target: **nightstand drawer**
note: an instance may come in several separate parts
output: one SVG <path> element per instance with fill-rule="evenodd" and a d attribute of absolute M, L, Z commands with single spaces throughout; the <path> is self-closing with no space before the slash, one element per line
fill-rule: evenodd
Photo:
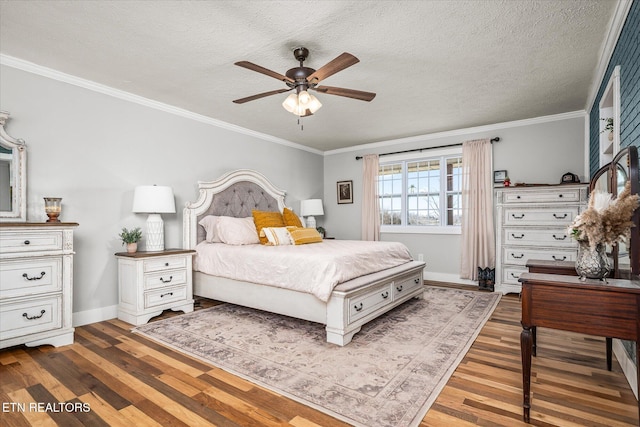
<path fill-rule="evenodd" d="M 24 231 L 22 232 L 8 232 L 0 234 L 0 252 L 5 253 L 46 251 L 61 250 L 63 239 L 62 231 L 40 231 L 34 232 Z"/>
<path fill-rule="evenodd" d="M 157 259 L 149 259 L 144 261 L 144 267 L 143 269 L 145 273 L 148 272 L 160 271 L 174 269 L 185 268 L 187 264 L 186 256 L 177 256 L 173 257 L 165 257 Z"/>
<path fill-rule="evenodd" d="M 180 287 L 166 288 L 148 292 L 145 292 L 144 299 L 144 307 L 147 308 L 165 305 L 178 301 L 186 301 L 187 297 L 187 286 L 182 286 Z"/>
<path fill-rule="evenodd" d="M 51 257 L 37 258 L 3 261 L 0 264 L 0 299 L 22 296 L 27 296 L 42 293 L 58 291 L 62 290 L 62 282 L 61 278 L 62 266 L 62 258 L 60 257 Z"/>
<path fill-rule="evenodd" d="M 162 287 L 172 286 L 184 284 L 187 282 L 187 273 L 185 269 L 180 270 L 172 270 L 154 273 L 146 274 L 144 276 L 144 289 L 147 290 Z"/>
<path fill-rule="evenodd" d="M 42 332 L 54 329 L 58 329 L 62 327 L 62 295 L 55 295 L 50 297 L 33 299 L 21 302 L 1 305 L 0 314 L 0 340 L 4 340 L 20 336 Z"/>

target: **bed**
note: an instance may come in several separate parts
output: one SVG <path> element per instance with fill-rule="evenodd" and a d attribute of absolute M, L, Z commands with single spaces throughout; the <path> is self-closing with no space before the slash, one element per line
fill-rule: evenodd
<path fill-rule="evenodd" d="M 252 217 L 252 211 L 284 212 L 285 192 L 277 188 L 263 175 L 253 170 L 241 169 L 226 174 L 215 181 L 198 183 L 199 195 L 197 200 L 186 204 L 183 217 L 184 248 L 197 250 L 194 265 L 194 295 L 298 318 L 326 325 L 327 342 L 343 346 L 349 343 L 364 324 L 412 298 L 423 298 L 423 269 L 426 263 L 398 254 L 392 254 L 392 250 L 402 252 L 403 245 L 379 242 L 340 241 L 326 240 L 315 244 L 286 247 L 281 246 L 249 245 L 243 248 L 221 243 L 207 243 L 205 228 L 198 223 L 207 216 L 242 218 Z M 307 275 L 295 279 L 287 273 L 289 267 L 280 267 L 280 261 L 273 261 L 271 266 L 265 267 L 265 250 L 275 258 L 281 252 L 283 257 L 308 256 L 294 261 L 298 265 L 314 265 Z M 207 256 L 214 257 L 219 265 L 231 264 L 239 272 L 244 273 L 251 268 L 264 273 L 260 278 L 255 273 L 234 275 L 221 272 L 210 274 L 204 271 Z M 359 252 L 361 245 L 378 245 L 377 252 L 366 254 L 373 263 L 350 257 L 351 253 Z M 324 285 L 331 288 L 318 291 L 309 290 L 304 286 L 316 279 L 326 279 Z M 315 261 L 326 258 L 317 251 L 339 254 L 334 260 L 316 266 Z M 245 268 L 235 262 L 248 261 Z M 362 268 L 354 270 L 350 267 L 366 264 Z M 305 252 L 309 255 L 298 254 L 291 251 Z M 368 264 L 377 264 L 369 269 Z M 225 261 L 224 256 L 233 261 Z M 344 265 L 349 267 L 345 273 Z"/>

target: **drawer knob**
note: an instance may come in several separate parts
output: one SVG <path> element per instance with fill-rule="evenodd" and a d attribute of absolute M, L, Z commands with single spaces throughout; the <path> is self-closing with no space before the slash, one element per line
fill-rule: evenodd
<path fill-rule="evenodd" d="M 403 288 L 403 286 L 401 285 L 397 286 L 396 287 L 397 292 L 402 292 Z"/>
<path fill-rule="evenodd" d="M 23 243 L 26 245 L 29 245 L 30 243 L 30 241 L 29 240 L 25 240 Z"/>
<path fill-rule="evenodd" d="M 567 237 L 568 236 L 564 235 L 561 237 L 556 236 L 558 235 L 553 234 L 553 238 L 556 240 L 557 240 L 561 241 L 566 239 Z"/>
<path fill-rule="evenodd" d="M 567 218 L 567 213 L 565 213 L 561 216 L 554 213 L 554 215 L 553 213 L 554 218 L 559 219 L 563 219 Z"/>
<path fill-rule="evenodd" d="M 169 264 L 168 261 L 167 263 L 166 261 L 165 266 L 167 266 L 168 268 Z"/>
<path fill-rule="evenodd" d="M 554 255 L 552 256 L 553 260 L 558 261 L 562 261 L 566 260 L 566 256 L 562 256 L 561 260 L 560 257 L 557 257 Z"/>
<path fill-rule="evenodd" d="M 166 280 L 162 278 L 161 276 L 159 280 L 163 283 L 168 283 L 172 281 L 172 276 L 170 276 L 169 279 Z"/>
<path fill-rule="evenodd" d="M 35 276 L 33 277 L 29 277 L 27 273 L 25 273 L 21 276 L 23 277 L 27 280 L 31 281 L 36 280 L 40 280 L 44 277 L 46 273 L 43 271 L 39 277 Z"/>
<path fill-rule="evenodd" d="M 517 195 L 516 198 L 519 199 L 522 197 L 519 195 Z"/>
<path fill-rule="evenodd" d="M 521 254 L 518 256 L 513 253 L 511 253 L 511 256 L 516 259 L 520 259 L 524 257 L 524 254 Z"/>
<path fill-rule="evenodd" d="M 363 308 L 363 304 L 362 302 L 358 305 L 354 305 L 354 309 L 358 312 L 362 310 Z"/>
<path fill-rule="evenodd" d="M 559 198 L 562 198 L 563 196 L 563 194 L 559 194 Z"/>
<path fill-rule="evenodd" d="M 524 238 L 524 234 L 522 234 L 519 236 L 517 236 L 513 233 L 511 234 L 513 238 L 517 239 L 521 239 Z"/>
<path fill-rule="evenodd" d="M 389 292 L 387 291 L 381 294 L 381 295 L 383 299 L 384 299 L 388 298 L 389 294 Z"/>
<path fill-rule="evenodd" d="M 519 216 L 514 215 L 516 214 L 512 214 L 512 217 L 515 219 L 523 219 L 525 215 L 526 214 L 522 214 Z"/>
<path fill-rule="evenodd" d="M 160 295 L 161 299 L 162 298 L 166 296 L 173 296 L 173 292 L 170 292 Z"/>
<path fill-rule="evenodd" d="M 22 314 L 22 316 L 29 320 L 33 320 L 41 318 L 45 314 L 45 310 L 43 309 L 42 309 L 39 315 L 29 316 L 26 312 Z"/>

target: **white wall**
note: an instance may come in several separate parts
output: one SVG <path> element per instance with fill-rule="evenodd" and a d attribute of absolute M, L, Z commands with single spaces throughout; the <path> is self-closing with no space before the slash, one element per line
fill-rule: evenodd
<path fill-rule="evenodd" d="M 146 215 L 131 213 L 133 190 L 136 185 L 153 184 L 173 186 L 178 213 L 162 215 L 165 222 L 165 244 L 167 248 L 182 246 L 182 208 L 186 202 L 197 199 L 197 180 L 212 180 L 233 169 L 244 168 L 254 169 L 264 174 L 278 187 L 287 191 L 286 203 L 299 212 L 299 200 L 322 195 L 323 157 L 318 154 L 228 130 L 10 67 L 2 66 L 0 70 L 0 108 L 11 113 L 6 129 L 11 136 L 24 139 L 27 145 L 27 189 L 28 221 L 45 221 L 43 196 L 63 197 L 61 221 L 80 223 L 75 235 L 74 288 L 73 312 L 75 324 L 115 317 L 117 301 L 117 265 L 114 253 L 124 250 L 117 236 L 122 227 L 144 227 Z"/>
<path fill-rule="evenodd" d="M 325 153 L 324 172 L 324 194 L 325 212 L 323 223 L 328 235 L 343 239 L 360 239 L 361 232 L 362 161 L 356 161 L 355 156 L 461 143 L 466 140 L 500 137 L 501 141 L 493 144 L 494 170 L 507 170 L 512 183 L 543 184 L 559 184 L 562 174 L 569 172 L 579 175 L 582 182 L 587 182 L 584 150 L 585 142 L 585 115 L 581 113 L 570 113 L 562 115 L 494 125 L 403 140 L 378 143 Z M 427 264 L 425 275 L 426 279 L 469 283 L 459 278 L 460 235 L 382 233 L 381 240 L 399 241 L 406 244 L 415 258 L 422 253 Z M 336 181 L 353 180 L 354 194 L 354 204 L 338 205 L 336 197 Z"/>

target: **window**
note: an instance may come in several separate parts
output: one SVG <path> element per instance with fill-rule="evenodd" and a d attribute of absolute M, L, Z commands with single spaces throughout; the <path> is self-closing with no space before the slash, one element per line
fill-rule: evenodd
<path fill-rule="evenodd" d="M 401 160 L 384 163 L 379 166 L 378 185 L 382 231 L 399 232 L 459 232 L 462 216 L 461 204 L 462 160 L 461 154 L 457 152 L 433 157 Z"/>

